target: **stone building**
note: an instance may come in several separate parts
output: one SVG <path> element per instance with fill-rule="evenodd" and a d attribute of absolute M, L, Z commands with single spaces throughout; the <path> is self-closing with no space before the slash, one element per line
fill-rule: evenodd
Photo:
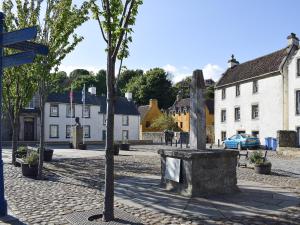
<path fill-rule="evenodd" d="M 260 138 L 262 145 L 265 137 L 276 137 L 277 130 L 294 130 L 298 132 L 298 139 L 300 136 L 300 62 L 299 39 L 293 33 L 287 37 L 288 41 L 288 46 L 271 53 L 240 64 L 233 56 L 228 62 L 228 68 L 217 83 L 215 93 L 215 143 L 237 133 L 246 133 L 251 134 Z"/>
<path fill-rule="evenodd" d="M 184 132 L 189 132 L 190 130 L 190 98 L 180 98 L 180 95 L 178 95 L 176 100 L 172 106 L 168 109 L 169 114 L 171 114 L 175 120 L 179 128 Z M 206 100 L 205 102 L 206 124 L 207 142 L 211 142 L 211 140 L 214 140 L 214 136 L 213 138 L 214 132 L 214 101 L 212 100 Z"/>
<path fill-rule="evenodd" d="M 150 105 L 145 105 L 137 107 L 140 114 L 140 132 L 151 132 L 160 131 L 156 129 L 151 127 L 153 121 L 162 115 L 162 113 L 158 106 L 158 102 L 157 99 L 150 99 L 149 104 Z"/>

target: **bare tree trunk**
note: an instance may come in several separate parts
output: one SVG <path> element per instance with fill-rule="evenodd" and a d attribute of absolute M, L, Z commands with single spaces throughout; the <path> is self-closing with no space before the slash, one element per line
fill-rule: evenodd
<path fill-rule="evenodd" d="M 44 111 L 45 101 L 44 90 L 40 91 L 40 138 L 39 155 L 38 172 L 37 180 L 38 179 L 42 179 L 43 177 L 43 170 L 44 152 Z M 41 88 L 44 89 L 44 86 L 43 83 Z"/>
<path fill-rule="evenodd" d="M 114 151 L 113 153 L 114 147 L 114 113 L 115 91 L 114 87 L 115 71 L 115 61 L 111 57 L 111 51 L 109 48 L 107 56 L 108 56 L 107 61 L 107 73 L 106 77 L 107 89 L 107 108 L 106 112 L 107 126 L 106 147 L 106 151 L 105 176 L 105 194 L 104 198 L 103 219 L 105 221 L 110 221 L 114 219 Z"/>
<path fill-rule="evenodd" d="M 16 156 L 18 145 L 19 126 L 19 118 L 18 116 L 15 118 L 13 118 L 12 127 L 12 164 L 15 165 L 16 160 Z"/>

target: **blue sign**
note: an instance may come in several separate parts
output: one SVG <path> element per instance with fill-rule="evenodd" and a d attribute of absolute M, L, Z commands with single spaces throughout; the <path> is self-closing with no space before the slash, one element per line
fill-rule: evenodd
<path fill-rule="evenodd" d="M 4 33 L 3 34 L 2 46 L 5 47 L 9 47 L 9 45 L 10 45 L 22 42 L 29 40 L 35 39 L 37 35 L 37 27 L 29 27 L 31 28 L 27 28 L 15 31 Z"/>
<path fill-rule="evenodd" d="M 36 54 L 34 52 L 30 51 L 28 52 L 23 52 L 7 56 L 3 58 L 3 65 L 2 63 L 3 68 L 11 67 L 15 66 L 19 66 L 24 64 L 28 64 L 33 62 Z"/>

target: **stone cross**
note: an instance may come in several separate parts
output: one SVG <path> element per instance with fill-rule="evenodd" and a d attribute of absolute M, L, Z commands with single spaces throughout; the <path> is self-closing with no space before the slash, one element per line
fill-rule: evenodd
<path fill-rule="evenodd" d="M 190 149 L 205 150 L 206 148 L 206 123 L 205 106 L 205 102 L 204 95 L 205 85 L 202 70 L 195 70 L 193 73 L 191 85 L 190 90 L 190 132 L 189 136 Z"/>

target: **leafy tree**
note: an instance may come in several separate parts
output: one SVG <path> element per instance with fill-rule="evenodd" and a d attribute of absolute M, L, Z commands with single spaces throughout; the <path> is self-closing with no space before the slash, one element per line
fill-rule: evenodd
<path fill-rule="evenodd" d="M 54 92 L 57 93 L 66 91 L 66 89 L 70 84 L 70 79 L 68 77 L 66 72 L 64 71 L 60 71 L 56 73 L 52 73 L 51 75 L 53 78 L 53 83 L 52 88 L 50 92 Z"/>
<path fill-rule="evenodd" d="M 158 103 L 160 108 L 167 108 L 173 104 L 175 100 L 175 94 L 172 88 L 172 83 L 167 74 L 163 69 L 159 68 L 149 69 L 143 76 L 137 76 L 130 81 L 126 86 L 126 90 L 133 93 L 133 97 L 138 105 L 148 104 L 149 99 L 153 98 L 158 99 Z"/>
<path fill-rule="evenodd" d="M 161 116 L 154 120 L 151 126 L 151 127 L 156 129 L 160 131 L 169 130 L 176 131 L 180 131 L 180 129 L 177 125 L 177 124 L 172 116 L 169 115 L 165 113 L 161 115 Z"/>
<path fill-rule="evenodd" d="M 142 3 L 142 0 L 102 0 L 98 5 L 96 0 L 92 0 L 92 11 L 94 17 L 98 22 L 103 39 L 107 45 L 106 49 L 107 59 L 106 81 L 107 85 L 107 125 L 106 148 L 105 182 L 105 192 L 104 201 L 103 220 L 106 221 L 114 220 L 113 202 L 114 196 L 114 161 L 113 157 L 114 129 L 114 106 L 116 94 L 115 68 L 117 59 L 122 60 L 128 56 L 128 44 L 132 41 L 132 37 L 130 35 L 133 31 L 133 26 L 135 22 L 139 7 Z"/>
<path fill-rule="evenodd" d="M 173 88 L 174 88 L 174 92 L 177 94 L 181 94 L 181 97 L 184 98 L 189 98 L 190 94 L 190 89 L 189 89 L 191 81 L 191 77 L 186 77 L 186 78 L 179 82 L 175 84 Z"/>
<path fill-rule="evenodd" d="M 214 86 L 210 86 L 206 88 L 205 93 L 205 99 L 212 99 L 213 101 L 214 97 L 214 93 L 215 89 Z"/>
<path fill-rule="evenodd" d="M 86 87 L 87 88 L 88 88 L 92 86 L 95 86 L 96 81 L 96 77 L 93 75 L 87 74 L 89 75 L 84 75 L 78 76 L 73 80 L 72 80 L 71 84 L 74 91 L 81 91 L 85 83 Z"/>
<path fill-rule="evenodd" d="M 78 78 L 82 76 L 86 76 L 90 75 L 90 72 L 84 69 L 77 69 L 73 70 L 70 74 L 70 76 L 69 76 L 71 80 L 76 80 Z"/>
<path fill-rule="evenodd" d="M 96 81 L 95 85 L 97 94 L 98 96 L 105 95 L 105 97 L 107 92 L 106 83 L 106 71 L 104 70 L 100 70 L 96 75 Z"/>
<path fill-rule="evenodd" d="M 131 82 L 131 80 L 135 78 L 135 77 L 142 76 L 143 74 L 143 70 L 123 70 L 118 77 L 117 88 L 118 86 L 118 92 L 120 95 L 124 95 L 127 91 L 126 89 L 126 85 Z"/>

